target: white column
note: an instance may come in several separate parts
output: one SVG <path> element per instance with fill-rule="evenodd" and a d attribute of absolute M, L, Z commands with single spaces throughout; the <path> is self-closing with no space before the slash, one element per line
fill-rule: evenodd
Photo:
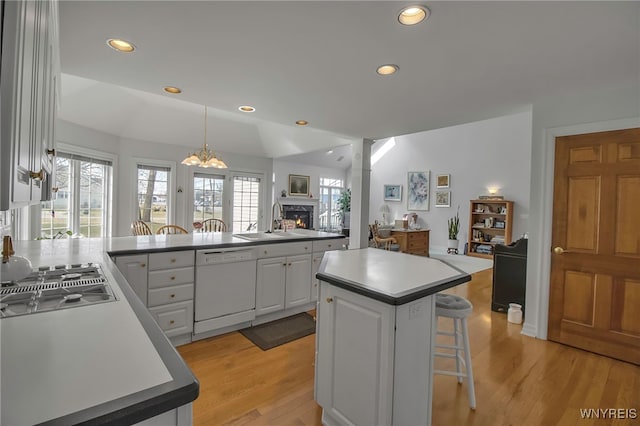
<path fill-rule="evenodd" d="M 368 238 L 369 200 L 370 199 L 371 147 L 374 141 L 369 139 L 362 139 L 364 140 L 352 143 L 352 167 L 351 190 L 352 191 L 349 246 L 354 249 L 363 248 L 368 246 Z"/>

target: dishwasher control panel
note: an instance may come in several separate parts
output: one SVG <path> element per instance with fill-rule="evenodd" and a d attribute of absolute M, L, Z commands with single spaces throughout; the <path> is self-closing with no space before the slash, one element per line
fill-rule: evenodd
<path fill-rule="evenodd" d="M 227 250 L 223 249 L 201 250 L 197 251 L 196 260 L 196 265 L 209 265 L 214 264 L 238 262 L 257 259 L 256 248 L 245 248 L 243 249 L 239 249 Z"/>

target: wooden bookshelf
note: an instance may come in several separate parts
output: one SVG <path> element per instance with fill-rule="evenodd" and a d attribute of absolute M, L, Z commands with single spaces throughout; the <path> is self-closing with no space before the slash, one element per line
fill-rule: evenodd
<path fill-rule="evenodd" d="M 500 244 L 509 245 L 512 241 L 512 232 L 513 212 L 514 202 L 512 201 L 493 199 L 487 199 L 483 200 L 470 200 L 470 213 L 467 255 L 472 256 L 486 258 L 492 258 L 495 244 Z"/>

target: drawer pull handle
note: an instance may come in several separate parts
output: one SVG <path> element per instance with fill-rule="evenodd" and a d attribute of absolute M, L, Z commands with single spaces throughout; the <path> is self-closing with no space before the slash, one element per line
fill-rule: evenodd
<path fill-rule="evenodd" d="M 329 297 L 325 300 L 329 303 L 332 303 L 333 302 L 333 298 L 331 297 Z"/>
<path fill-rule="evenodd" d="M 56 154 L 56 150 L 54 149 L 48 149 L 46 150 L 47 154 L 47 155 L 54 156 L 55 158 Z"/>
<path fill-rule="evenodd" d="M 177 278 L 174 276 L 173 276 L 169 279 L 174 280 Z"/>
<path fill-rule="evenodd" d="M 172 325 L 176 322 L 174 320 L 170 320 L 169 323 L 171 325 Z"/>
<path fill-rule="evenodd" d="M 308 247 L 306 246 L 305 245 L 304 250 L 308 250 Z"/>
<path fill-rule="evenodd" d="M 264 254 L 266 255 L 267 254 L 267 250 L 264 250 Z"/>
<path fill-rule="evenodd" d="M 286 262 L 281 265 L 286 267 L 287 265 L 287 263 Z"/>
<path fill-rule="evenodd" d="M 332 247 L 332 244 L 328 244 L 328 247 Z"/>
<path fill-rule="evenodd" d="M 171 298 L 175 298 L 176 295 L 175 294 L 171 294 L 170 296 Z"/>
<path fill-rule="evenodd" d="M 143 268 L 146 267 L 146 263 L 142 263 L 139 265 Z"/>
<path fill-rule="evenodd" d="M 292 263 L 288 263 L 288 266 L 292 266 Z"/>
<path fill-rule="evenodd" d="M 175 257 L 174 259 L 173 257 L 171 260 L 171 263 L 175 263 L 176 261 Z"/>

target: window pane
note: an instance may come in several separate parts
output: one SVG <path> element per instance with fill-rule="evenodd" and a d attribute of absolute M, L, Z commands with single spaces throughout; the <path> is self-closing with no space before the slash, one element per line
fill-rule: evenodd
<path fill-rule="evenodd" d="M 45 238 L 51 238 L 59 233 L 64 234 L 71 228 L 70 215 L 70 189 L 71 173 L 70 164 L 71 160 L 64 158 L 56 157 L 55 166 L 55 180 L 52 186 L 59 189 L 53 195 L 54 200 L 42 202 L 41 217 L 41 236 Z"/>
<path fill-rule="evenodd" d="M 138 219 L 147 223 L 154 234 L 160 226 L 167 224 L 167 199 L 170 173 L 170 169 L 154 166 L 138 165 L 138 194 L 139 212 Z"/>
<path fill-rule="evenodd" d="M 224 176 L 200 174 L 194 174 L 194 211 L 193 222 L 199 222 L 211 218 L 223 219 L 223 207 L 222 203 L 224 180 Z"/>
<path fill-rule="evenodd" d="M 343 190 L 343 182 L 341 179 L 327 178 L 320 178 L 320 186 L 319 215 L 320 223 L 319 230 L 326 231 L 338 232 L 340 229 L 341 218 L 337 203 L 340 194 Z"/>
<path fill-rule="evenodd" d="M 258 218 L 260 208 L 259 204 L 260 196 L 260 186 L 261 182 L 259 178 L 243 176 L 235 176 L 233 188 L 233 221 L 232 232 L 244 232 L 248 230 L 256 229 L 259 216 Z"/>
<path fill-rule="evenodd" d="M 111 216 L 109 200 L 109 195 L 111 187 L 111 162 L 67 153 L 60 153 L 55 162 L 55 181 L 53 186 L 58 188 L 53 201 L 42 203 L 41 226 L 41 234 L 44 238 L 61 237 L 68 231 L 87 237 L 101 237 L 108 236 L 108 221 Z"/>

